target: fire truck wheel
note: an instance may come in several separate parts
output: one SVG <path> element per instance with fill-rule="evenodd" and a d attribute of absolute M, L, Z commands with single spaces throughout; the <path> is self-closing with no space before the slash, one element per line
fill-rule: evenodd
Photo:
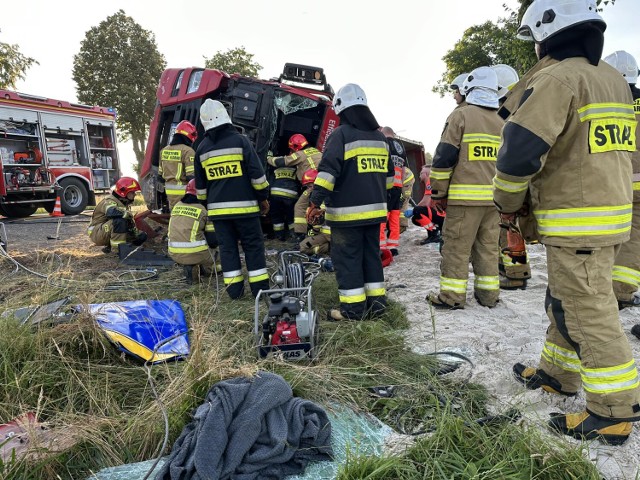
<path fill-rule="evenodd" d="M 6 204 L 2 206 L 2 213 L 11 218 L 18 218 L 27 217 L 35 213 L 38 208 L 37 206 L 34 206 L 22 204 Z"/>
<path fill-rule="evenodd" d="M 62 189 L 60 192 L 61 207 L 62 211 L 65 215 L 74 215 L 82 213 L 86 208 L 88 204 L 88 191 L 86 186 L 83 181 L 75 178 L 65 178 L 59 182 Z"/>

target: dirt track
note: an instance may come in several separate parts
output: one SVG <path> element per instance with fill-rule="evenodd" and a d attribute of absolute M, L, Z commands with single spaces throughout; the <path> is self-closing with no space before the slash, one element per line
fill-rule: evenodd
<path fill-rule="evenodd" d="M 91 215 L 89 211 L 80 215 L 55 218 L 45 214 L 32 216 L 24 219 L 14 219 L 4 218 L 0 219 L 0 223 L 4 224 L 8 246 L 9 254 L 27 254 L 35 250 L 53 250 L 61 245 L 76 244 L 82 239 L 86 239 L 90 243 L 86 236 L 81 236 L 88 226 Z M 48 239 L 48 237 L 56 237 L 60 239 Z"/>

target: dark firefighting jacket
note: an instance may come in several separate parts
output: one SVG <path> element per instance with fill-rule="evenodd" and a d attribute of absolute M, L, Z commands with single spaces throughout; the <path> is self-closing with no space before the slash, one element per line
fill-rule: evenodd
<path fill-rule="evenodd" d="M 475 105 L 469 104 L 454 110 L 449 116 L 435 153 L 429 179 L 434 199 L 447 198 L 449 205 L 474 206 L 493 206 L 493 189 L 492 180 L 495 174 L 495 164 L 500 141 L 500 131 L 505 122 L 496 114 L 496 110 Z"/>
<path fill-rule="evenodd" d="M 270 184 L 270 191 L 271 195 L 285 198 L 294 199 L 298 198 L 300 187 L 300 183 L 297 178 L 296 173 L 296 167 L 285 167 L 273 168 L 272 177 Z"/>
<path fill-rule="evenodd" d="M 208 215 L 215 219 L 229 219 L 259 215 L 260 210 L 259 203 L 268 198 L 268 186 L 263 167 L 253 147 L 246 136 L 241 134 L 230 124 L 224 124 L 208 131 L 197 149 L 195 165 L 195 176 L 198 199 L 207 201 Z"/>
<path fill-rule="evenodd" d="M 509 213 L 520 210 L 528 188 L 541 242 L 557 246 L 604 246 L 622 243 L 629 238 L 632 212 L 632 181 L 631 155 L 636 149 L 636 124 L 631 95 L 628 85 L 617 71 L 601 60 L 596 67 L 582 57 L 573 57 L 543 68 L 531 77 L 517 110 L 505 125 L 498 157 L 494 199 L 499 210 Z"/>
<path fill-rule="evenodd" d="M 393 188 L 394 176 L 394 166 L 389 157 L 388 145 L 385 136 L 377 130 L 369 131 L 358 130 L 350 125 L 341 125 L 332 133 L 327 142 L 318 171 L 310 201 L 317 206 L 326 203 L 326 221 L 329 226 L 355 226 L 373 224 L 386 222 L 387 208 L 387 190 Z"/>

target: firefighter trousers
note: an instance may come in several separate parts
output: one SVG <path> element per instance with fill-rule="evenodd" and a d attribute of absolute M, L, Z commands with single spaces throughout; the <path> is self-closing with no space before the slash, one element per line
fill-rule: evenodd
<path fill-rule="evenodd" d="M 132 222 L 123 218 L 114 218 L 100 225 L 90 226 L 88 232 L 91 240 L 98 246 L 111 246 L 113 250 L 117 248 L 122 244 L 134 241 L 136 237 Z"/>
<path fill-rule="evenodd" d="M 545 305 L 550 322 L 541 356 L 539 368 L 559 381 L 566 392 L 576 392 L 581 386 L 585 389 L 587 410 L 601 417 L 632 421 L 640 420 L 640 386 L 636 366 L 629 343 L 620 323 L 617 304 L 613 291 L 611 274 L 617 247 L 585 248 L 547 246 L 548 287 Z"/>
<path fill-rule="evenodd" d="M 621 245 L 620 249 L 616 256 L 613 268 L 613 290 L 618 301 L 630 301 L 640 286 L 640 203 L 634 203 L 633 207 L 632 226 L 630 239 Z"/>
<path fill-rule="evenodd" d="M 289 229 L 294 227 L 294 209 L 297 199 L 273 195 L 272 194 L 270 201 L 270 214 L 275 236 L 280 240 L 285 240 Z"/>
<path fill-rule="evenodd" d="M 174 206 L 184 197 L 184 194 L 180 195 L 167 195 L 167 199 L 169 206 L 170 211 L 173 210 Z"/>
<path fill-rule="evenodd" d="M 254 298 L 260 290 L 267 290 L 269 286 L 269 277 L 267 271 L 263 235 L 259 217 L 245 217 L 225 220 L 213 219 L 215 229 L 219 243 L 219 249 L 225 287 L 228 294 L 232 299 L 240 298 L 244 293 L 244 278 L 241 267 L 241 263 L 238 245 L 239 240 L 245 256 L 246 267 L 248 271 L 249 283 Z"/>
<path fill-rule="evenodd" d="M 317 234 L 306 237 L 299 245 L 300 252 L 306 255 L 321 255 L 328 254 L 330 250 L 331 238 L 330 234 L 321 233 L 317 233 Z"/>
<path fill-rule="evenodd" d="M 297 234 L 307 234 L 308 228 L 308 224 L 306 220 L 306 211 L 309 205 L 309 200 L 311 189 L 306 189 L 300 196 L 296 202 L 294 208 L 294 232 Z"/>
<path fill-rule="evenodd" d="M 343 227 L 331 225 L 331 256 L 336 272 L 340 302 L 340 307 L 342 315 L 351 319 L 361 319 L 368 313 L 374 315 L 382 313 L 386 307 L 386 293 L 384 283 L 384 278 L 379 246 L 379 223 L 361 226 Z"/>
<path fill-rule="evenodd" d="M 442 233 L 443 239 L 439 298 L 444 302 L 452 306 L 465 306 L 470 257 L 475 277 L 474 284 L 474 293 L 480 303 L 486 306 L 494 306 L 499 298 L 498 252 L 499 216 L 495 206 L 454 206 L 447 207 Z"/>
<path fill-rule="evenodd" d="M 499 248 L 500 252 L 499 259 L 499 272 L 501 279 L 501 283 L 508 288 L 511 287 L 516 287 L 524 285 L 524 281 L 529 279 L 531 276 L 531 270 L 527 253 L 525 264 L 518 263 L 514 263 L 511 257 L 501 252 L 508 246 L 507 235 L 507 229 L 503 228 L 500 228 L 499 239 Z"/>

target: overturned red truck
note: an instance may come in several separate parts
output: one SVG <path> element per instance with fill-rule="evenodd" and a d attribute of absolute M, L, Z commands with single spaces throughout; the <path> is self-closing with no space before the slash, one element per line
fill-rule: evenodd
<path fill-rule="evenodd" d="M 287 63 L 278 79 L 262 80 L 234 74 L 230 75 L 219 70 L 196 68 L 175 68 L 164 70 L 157 91 L 157 104 L 151 125 L 144 162 L 140 172 L 140 180 L 145 200 L 151 212 L 160 208 L 157 179 L 160 150 L 168 144 L 178 123 L 185 119 L 197 126 L 199 139 L 203 137 L 202 126 L 198 120 L 200 107 L 205 100 L 209 98 L 220 101 L 227 109 L 234 125 L 252 141 L 260 158 L 266 163 L 266 156 L 269 151 L 276 155 L 288 155 L 288 139 L 295 133 L 302 133 L 311 144 L 322 151 L 329 135 L 339 124 L 339 119 L 332 108 L 333 88 L 327 83 L 323 68 Z M 425 162 L 424 148 L 422 143 L 400 138 L 407 151 L 410 167 L 416 174 Z M 160 215 L 146 212 L 146 216 L 159 219 Z M 416 197 L 423 195 L 417 187 L 414 191 Z"/>

